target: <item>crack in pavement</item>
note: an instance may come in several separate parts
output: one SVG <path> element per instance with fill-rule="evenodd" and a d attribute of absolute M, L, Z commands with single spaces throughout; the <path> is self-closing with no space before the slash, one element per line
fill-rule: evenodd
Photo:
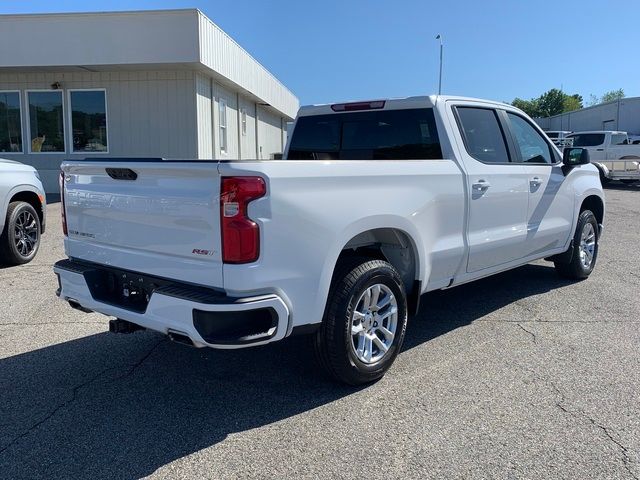
<path fill-rule="evenodd" d="M 520 323 L 516 323 L 517 326 L 522 330 L 531 336 L 534 344 L 538 345 L 537 337 L 535 333 L 527 329 Z"/>
<path fill-rule="evenodd" d="M 582 410 L 573 410 L 568 407 L 566 397 L 557 385 L 553 381 L 538 374 L 533 370 L 522 367 L 521 368 L 530 374 L 536 379 L 545 384 L 550 385 L 555 394 L 560 399 L 555 402 L 555 406 L 563 412 L 576 418 L 583 418 L 589 421 L 595 427 L 604 433 L 608 440 L 617 446 L 622 454 L 622 461 L 625 468 L 631 477 L 635 480 L 640 480 L 640 479 L 634 472 L 631 467 L 633 462 L 629 454 L 629 449 L 611 434 L 611 429 L 598 422 Z M 535 334 L 525 329 L 519 324 L 516 325 L 533 337 L 533 341 L 536 345 L 537 342 Z"/>
<path fill-rule="evenodd" d="M 10 442 L 0 449 L 0 454 L 3 453 L 23 438 L 27 436 L 56 415 L 60 411 L 77 400 L 79 391 L 97 380 L 109 371 L 121 369 L 122 365 L 117 367 L 111 367 L 104 369 L 89 379 L 82 383 L 73 387 L 71 397 L 66 401 L 58 405 L 40 420 L 33 424 L 29 428 L 13 438 Z M 162 338 L 160 341 L 156 342 L 154 346 L 139 360 L 133 364 L 129 365 L 129 369 L 125 374 L 112 379 L 109 384 L 133 374 L 153 353 L 160 345 L 166 341 L 166 338 Z"/>
<path fill-rule="evenodd" d="M 586 419 L 594 426 L 601 430 L 610 441 L 616 445 L 623 455 L 623 463 L 628 473 L 636 480 L 640 480 L 631 468 L 632 460 L 629 454 L 629 449 L 613 436 L 609 428 L 601 424 L 581 410 L 575 411 L 569 409 L 566 405 L 566 398 L 565 396 L 555 383 L 550 380 L 545 380 L 551 386 L 555 393 L 560 399 L 556 402 L 556 406 L 562 411 L 574 417 L 582 417 Z M 539 377 L 541 380 L 545 381 Z"/>
<path fill-rule="evenodd" d="M 640 480 L 631 468 L 632 460 L 629 454 L 629 449 L 613 436 L 609 428 L 601 424 L 582 410 L 575 411 L 570 409 L 566 406 L 566 397 L 564 394 L 554 382 L 539 375 L 535 371 L 524 368 L 524 370 L 529 372 L 533 377 L 544 383 L 550 385 L 559 400 L 555 402 L 555 406 L 565 413 L 577 418 L 582 417 L 589 421 L 593 425 L 603 432 L 608 439 L 618 447 L 622 454 L 623 464 L 628 473 L 636 480 Z M 535 345 L 538 345 L 537 337 L 535 333 L 527 329 L 518 322 L 507 322 L 506 323 L 515 323 L 523 331 L 530 335 Z"/>

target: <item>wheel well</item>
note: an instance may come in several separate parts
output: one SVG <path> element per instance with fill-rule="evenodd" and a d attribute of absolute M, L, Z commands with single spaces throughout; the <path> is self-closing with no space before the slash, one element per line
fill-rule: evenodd
<path fill-rule="evenodd" d="M 346 258 L 357 257 L 362 257 L 387 261 L 397 269 L 403 281 L 409 305 L 409 313 L 417 311 L 418 304 L 421 287 L 417 277 L 417 269 L 418 259 L 415 248 L 409 236 L 401 230 L 390 228 L 381 228 L 367 231 L 359 234 L 350 240 L 344 247 L 338 259 L 338 264 Z"/>
<path fill-rule="evenodd" d="M 39 197 L 36 193 L 29 191 L 25 191 L 17 193 L 11 197 L 10 202 L 21 201 L 28 203 L 33 207 L 37 214 L 42 226 L 43 220 L 43 215 L 42 204 Z"/>
<path fill-rule="evenodd" d="M 597 195 L 592 195 L 585 198 L 581 206 L 580 212 L 585 210 L 589 210 L 593 212 L 597 220 L 598 224 L 602 224 L 604 216 L 604 206 L 602 201 Z"/>

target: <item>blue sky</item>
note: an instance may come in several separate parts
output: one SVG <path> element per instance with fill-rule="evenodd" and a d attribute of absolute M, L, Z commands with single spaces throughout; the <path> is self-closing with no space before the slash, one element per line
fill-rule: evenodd
<path fill-rule="evenodd" d="M 298 96 L 303 104 L 436 93 L 438 70 L 438 33 L 443 35 L 445 43 L 443 93 L 510 101 L 515 97 L 532 98 L 551 88 L 562 86 L 567 93 L 580 93 L 587 101 L 590 94 L 600 95 L 606 91 L 623 87 L 627 96 L 640 96 L 640 59 L 636 50 L 640 42 L 640 5 L 634 1 L 605 2 L 592 0 L 543 1 L 451 0 L 446 1 L 410 0 L 226 0 L 208 1 L 158 0 L 64 1 L 24 0 L 19 2 L 0 0 L 0 13 L 15 13 L 180 8 L 199 8 L 270 70 Z"/>

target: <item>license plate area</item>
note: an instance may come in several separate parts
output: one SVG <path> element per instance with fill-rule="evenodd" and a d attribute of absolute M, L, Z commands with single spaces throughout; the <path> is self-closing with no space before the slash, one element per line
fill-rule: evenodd
<path fill-rule="evenodd" d="M 153 292 L 160 287 L 169 285 L 173 282 L 133 272 L 108 268 L 101 268 L 89 270 L 84 272 L 85 279 L 92 296 L 95 300 L 138 313 L 145 313 Z"/>

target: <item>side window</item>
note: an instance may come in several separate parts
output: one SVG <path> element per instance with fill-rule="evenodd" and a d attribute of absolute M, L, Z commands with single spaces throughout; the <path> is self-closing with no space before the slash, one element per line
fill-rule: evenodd
<path fill-rule="evenodd" d="M 23 153 L 22 137 L 21 114 L 20 96 L 18 92 L 0 92 L 0 152 Z"/>
<path fill-rule="evenodd" d="M 611 145 L 625 145 L 628 143 L 627 140 L 627 136 L 623 134 L 612 134 L 611 139 Z"/>
<path fill-rule="evenodd" d="M 467 152 L 473 157 L 482 162 L 491 163 L 509 163 L 509 157 L 506 146 L 504 136 L 495 111 L 491 109 L 471 107 L 457 107 L 456 109 Z"/>
<path fill-rule="evenodd" d="M 512 132 L 521 157 L 521 161 L 529 163 L 555 163 L 551 148 L 540 133 L 527 121 L 523 118 L 507 111 L 507 115 L 510 121 Z"/>
<path fill-rule="evenodd" d="M 219 111 L 219 147 L 221 153 L 226 154 L 227 152 L 227 105 L 226 100 L 220 98 L 218 103 Z"/>
<path fill-rule="evenodd" d="M 73 152 L 108 152 L 107 133 L 106 96 L 105 90 L 71 90 L 69 93 L 69 98 L 71 113 L 72 147 Z"/>
<path fill-rule="evenodd" d="M 65 142 L 63 106 L 63 97 L 62 90 L 52 90 L 50 91 L 31 91 L 27 92 L 27 97 L 29 117 L 29 130 L 31 138 L 30 145 L 30 153 L 42 153 L 65 152 Z"/>

